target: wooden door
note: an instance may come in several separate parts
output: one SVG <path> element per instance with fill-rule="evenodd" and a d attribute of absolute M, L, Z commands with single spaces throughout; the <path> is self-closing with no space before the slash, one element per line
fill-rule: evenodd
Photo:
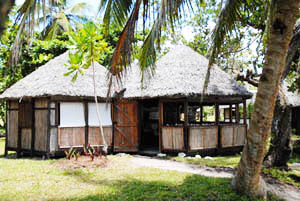
<path fill-rule="evenodd" d="M 134 152 L 138 151 L 138 105 L 137 101 L 126 101 L 122 100 L 124 101 L 118 101 L 120 102 L 114 104 L 114 114 L 113 116 L 115 124 L 114 128 L 114 151 L 117 152 Z"/>

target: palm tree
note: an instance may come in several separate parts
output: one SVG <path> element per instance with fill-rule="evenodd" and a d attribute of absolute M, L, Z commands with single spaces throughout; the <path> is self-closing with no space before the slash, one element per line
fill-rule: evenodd
<path fill-rule="evenodd" d="M 231 33 L 240 19 L 241 14 L 244 10 L 255 12 L 255 7 L 260 3 L 269 3 L 267 7 L 269 11 L 267 31 L 267 48 L 265 54 L 265 61 L 261 78 L 259 84 L 256 99 L 245 146 L 243 152 L 236 174 L 232 182 L 232 186 L 238 191 L 252 196 L 266 198 L 266 186 L 260 175 L 263 159 L 266 153 L 266 145 L 270 132 L 275 102 L 277 95 L 280 81 L 285 63 L 287 53 L 297 15 L 299 11 L 300 4 L 300 0 L 275 0 L 269 1 L 227 0 L 225 5 L 221 13 L 213 35 L 213 42 L 210 51 L 210 59 L 206 82 L 207 86 L 209 79 L 209 71 L 212 66 L 214 59 L 219 52 L 226 34 Z M 111 66 L 110 70 L 113 76 L 121 79 L 122 70 L 126 69 L 130 62 L 131 42 L 133 38 L 136 23 L 138 19 L 140 7 L 144 7 L 144 23 L 147 16 L 150 5 L 158 5 L 151 1 L 136 0 L 133 6 L 133 1 L 123 1 L 129 4 L 119 5 L 119 1 L 107 0 L 103 0 L 100 7 L 105 10 L 104 21 L 109 24 L 110 20 L 118 17 L 119 12 L 125 17 L 129 12 L 127 11 L 132 7 L 131 12 L 126 23 L 121 20 L 119 22 L 124 28 L 111 61 Z M 156 57 L 156 51 L 159 47 L 159 43 L 162 29 L 169 21 L 171 25 L 182 16 L 181 8 L 187 5 L 191 5 L 192 1 L 177 0 L 171 1 L 161 0 L 159 6 L 159 10 L 155 10 L 156 16 L 150 32 L 144 43 L 140 53 L 139 62 L 142 71 L 153 65 Z"/>
<path fill-rule="evenodd" d="M 11 49 L 11 55 L 8 62 L 8 66 L 13 66 L 17 64 L 21 54 L 20 50 L 25 40 L 30 40 L 30 38 L 33 38 L 35 27 L 43 28 L 42 33 L 42 39 L 51 39 L 55 38 L 57 34 L 74 30 L 74 28 L 78 22 L 83 22 L 87 21 L 87 18 L 80 15 L 80 13 L 83 9 L 87 8 L 87 3 L 82 3 L 76 4 L 70 7 L 67 7 L 67 0 L 26 0 L 17 11 L 15 22 L 18 26 L 18 30 L 17 34 L 16 39 Z"/>
<path fill-rule="evenodd" d="M 85 3 L 78 3 L 73 5 L 69 7 L 67 7 L 67 1 L 65 0 L 59 2 L 53 6 L 45 8 L 47 11 L 46 16 L 41 16 L 38 20 L 41 24 L 45 23 L 44 28 L 42 31 L 42 38 L 47 40 L 55 38 L 56 36 L 65 32 L 70 32 L 75 30 L 74 27 L 79 25 L 88 21 L 87 17 L 84 17 L 84 16 L 80 14 L 87 8 L 87 4 Z"/>

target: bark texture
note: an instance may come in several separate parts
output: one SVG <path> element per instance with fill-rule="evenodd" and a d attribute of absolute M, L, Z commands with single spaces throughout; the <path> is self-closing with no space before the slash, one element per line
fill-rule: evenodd
<path fill-rule="evenodd" d="M 300 0 L 273 0 L 274 8 L 272 11 L 270 29 L 264 66 L 260 80 L 249 129 L 247 135 L 247 140 L 243 150 L 243 153 L 234 178 L 232 182 L 233 188 L 238 191 L 251 196 L 265 199 L 267 194 L 266 184 L 260 176 L 263 160 L 266 153 L 266 144 L 270 133 L 275 103 L 283 70 L 285 66 L 286 57 L 290 41 L 291 41 L 294 26 L 298 12 Z"/>
<path fill-rule="evenodd" d="M 1 36 L 6 27 L 5 24 L 6 20 L 8 19 L 8 15 L 10 11 L 14 5 L 15 4 L 15 0 L 1 0 L 0 3 L 0 36 Z"/>
<path fill-rule="evenodd" d="M 283 95 L 279 95 L 277 99 L 276 104 L 274 111 L 274 117 L 272 123 L 272 127 L 271 131 L 272 135 L 271 140 L 271 144 L 267 155 L 264 162 L 265 166 L 284 168 L 287 168 L 287 163 L 290 157 L 292 150 L 291 142 L 290 140 L 292 108 L 284 102 L 284 93 Z"/>
<path fill-rule="evenodd" d="M 274 118 L 272 124 L 272 128 L 271 145 L 267 155 L 266 155 L 264 163 L 265 166 L 283 168 L 287 168 L 287 163 L 290 157 L 292 150 L 292 146 L 290 141 L 291 125 L 292 108 L 288 104 L 286 100 L 287 98 L 284 93 L 279 93 L 277 99 L 274 111 Z M 283 81 L 298 62 L 299 60 L 300 36 L 300 19 L 298 19 L 294 27 L 294 31 L 292 39 L 290 43 L 286 59 L 286 63 L 281 80 Z"/>

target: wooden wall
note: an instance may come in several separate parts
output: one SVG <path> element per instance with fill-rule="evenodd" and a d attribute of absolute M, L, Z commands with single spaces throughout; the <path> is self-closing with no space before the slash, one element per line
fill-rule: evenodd
<path fill-rule="evenodd" d="M 218 144 L 218 126 L 203 126 L 199 127 L 190 127 L 189 130 L 189 149 L 193 151 L 198 150 L 213 148 L 217 148 Z"/>
<path fill-rule="evenodd" d="M 162 127 L 162 149 L 165 150 L 184 150 L 184 128 L 182 127 L 169 127 L 166 126 Z"/>
<path fill-rule="evenodd" d="M 35 102 L 35 113 L 34 111 L 35 117 L 35 131 L 34 150 L 37 151 L 44 151 L 44 152 L 48 151 L 48 105 L 48 99 L 44 99 L 46 98 L 42 99 L 37 99 Z"/>
<path fill-rule="evenodd" d="M 7 140 L 7 147 L 17 149 L 18 147 L 18 112 L 19 106 L 17 101 L 10 101 L 9 105 L 8 103 L 7 120 L 7 133 L 8 131 Z"/>
<path fill-rule="evenodd" d="M 93 145 L 101 145 L 103 144 L 102 139 L 100 132 L 100 128 L 98 127 L 89 127 L 88 131 L 88 144 Z M 112 145 L 112 126 L 104 126 L 103 129 L 104 133 L 104 137 L 107 144 L 110 146 Z"/>
<path fill-rule="evenodd" d="M 58 144 L 59 148 L 64 148 L 77 147 L 81 147 L 85 146 L 85 127 L 60 127 L 58 130 Z"/>
<path fill-rule="evenodd" d="M 221 143 L 222 147 L 227 148 L 225 147 L 242 146 L 245 144 L 246 133 L 247 131 L 247 125 L 221 125 L 220 128 L 221 139 Z"/>

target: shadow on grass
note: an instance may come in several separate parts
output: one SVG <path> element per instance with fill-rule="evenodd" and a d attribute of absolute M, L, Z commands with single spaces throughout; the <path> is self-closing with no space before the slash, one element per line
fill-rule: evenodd
<path fill-rule="evenodd" d="M 84 182 L 95 186 L 105 186 L 108 191 L 99 192 L 81 197 L 73 197 L 65 199 L 64 201 L 103 201 L 124 201 L 126 200 L 131 201 L 154 200 L 181 200 L 194 201 L 198 200 L 209 201 L 239 201 L 243 200 L 246 201 L 255 200 L 246 196 L 242 196 L 232 191 L 230 187 L 230 179 L 212 178 L 195 175 L 187 176 L 183 183 L 177 183 L 165 182 L 161 180 L 153 181 L 154 180 L 149 181 L 144 179 L 138 179 L 133 176 L 126 177 L 126 179 L 121 179 L 111 180 L 103 179 L 94 180 L 92 175 L 79 170 L 75 171 L 66 171 L 65 176 L 72 176 L 77 178 L 79 182 Z"/>

